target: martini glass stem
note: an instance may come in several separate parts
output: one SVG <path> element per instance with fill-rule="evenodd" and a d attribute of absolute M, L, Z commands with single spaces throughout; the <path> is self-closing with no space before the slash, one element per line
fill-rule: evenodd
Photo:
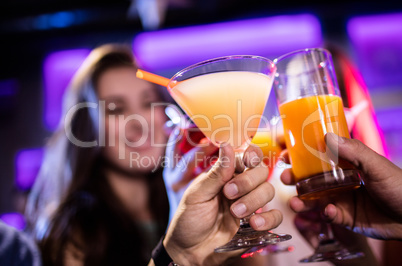
<path fill-rule="evenodd" d="M 259 249 L 263 247 L 291 239 L 291 236 L 287 234 L 275 234 L 269 231 L 255 231 L 251 226 L 249 222 L 250 218 L 255 214 L 253 213 L 250 215 L 240 219 L 240 225 L 238 230 L 234 237 L 226 244 L 215 249 L 215 252 L 226 252 L 239 249 L 248 248 L 257 248 Z M 247 167 L 244 166 L 243 161 L 244 152 L 248 146 L 247 144 L 241 147 L 235 151 L 236 161 L 241 160 L 241 163 L 236 163 L 236 165 L 242 165 L 241 169 L 235 169 L 239 173 L 247 170 Z"/>

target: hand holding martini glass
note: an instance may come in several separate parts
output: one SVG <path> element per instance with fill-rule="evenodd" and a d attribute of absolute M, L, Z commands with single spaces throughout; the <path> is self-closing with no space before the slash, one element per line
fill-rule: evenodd
<path fill-rule="evenodd" d="M 168 82 L 167 87 L 171 95 L 197 126 L 214 145 L 219 146 L 228 143 L 233 146 L 238 156 L 241 156 L 257 131 L 272 85 L 273 79 L 276 69 L 275 65 L 268 59 L 257 56 L 242 56 L 230 56 L 212 59 L 188 67 L 180 71 Z M 268 231 L 255 231 L 248 223 L 249 216 L 240 220 L 240 228 L 231 241 L 223 246 L 216 248 L 214 252 L 224 252 L 272 244 L 291 239 L 290 235 L 285 234 L 281 235 L 272 233 Z M 145 75 L 150 74 L 145 72 L 136 76 L 146 79 Z M 166 80 L 159 79 L 159 84 L 165 84 Z"/>

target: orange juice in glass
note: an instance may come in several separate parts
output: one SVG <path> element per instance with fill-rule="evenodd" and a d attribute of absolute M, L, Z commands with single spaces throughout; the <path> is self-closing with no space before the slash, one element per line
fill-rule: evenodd
<path fill-rule="evenodd" d="M 343 137 L 350 138 L 343 107 L 330 54 L 325 49 L 308 49 L 301 51 L 297 51 L 281 57 L 275 60 L 278 69 L 274 85 L 280 113 L 282 118 L 285 139 L 296 181 L 296 185 L 299 197 L 306 199 L 314 199 L 322 197 L 322 193 L 326 194 L 342 190 L 358 188 L 361 184 L 360 173 L 352 165 L 344 161 L 330 157 L 324 138 L 326 133 L 331 132 Z"/>
<path fill-rule="evenodd" d="M 288 150 L 299 198 L 306 200 L 317 200 L 321 207 L 326 206 L 332 197 L 345 191 L 357 188 L 361 185 L 360 172 L 352 165 L 334 156 L 338 154 L 331 154 L 325 143 L 325 135 L 330 132 L 346 138 L 350 137 L 344 113 L 342 101 L 338 87 L 331 55 L 327 50 L 316 48 L 296 51 L 282 56 L 274 60 L 277 67 L 274 84 L 274 88 L 283 125 L 286 144 Z M 323 222 L 318 245 L 312 255 L 299 261 L 302 262 L 315 262 L 329 260 L 342 260 L 358 258 L 364 256 L 363 252 L 350 250 L 343 246 L 335 239 L 330 227 Z"/>
<path fill-rule="evenodd" d="M 343 109 L 342 100 L 340 97 L 332 95 L 317 95 L 302 98 L 289 102 L 283 104 L 279 107 L 280 111 L 286 118 L 283 123 L 285 132 L 288 132 L 285 136 L 285 141 L 292 159 L 292 168 L 297 182 L 306 178 L 325 172 L 331 171 L 333 166 L 326 152 L 326 145 L 324 141 L 324 137 L 327 132 L 332 132 L 340 136 L 349 138 L 350 137 Z M 304 164 L 305 160 L 309 162 L 309 165 Z"/>

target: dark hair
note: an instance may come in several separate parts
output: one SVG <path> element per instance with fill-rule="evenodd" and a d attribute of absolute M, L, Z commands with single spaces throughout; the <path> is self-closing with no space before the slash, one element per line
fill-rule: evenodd
<path fill-rule="evenodd" d="M 86 148 L 77 146 L 68 141 L 65 148 L 65 166 L 71 170 L 71 181 L 57 209 L 53 215 L 43 239 L 39 241 L 44 265 L 64 265 L 65 250 L 79 250 L 84 256 L 83 260 L 86 265 L 146 265 L 150 258 L 151 247 L 155 244 L 152 237 L 146 233 L 139 225 L 135 223 L 113 191 L 104 173 L 103 169 L 107 163 L 101 154 L 99 147 Z M 96 99 L 96 87 L 98 79 L 106 70 L 117 67 L 130 67 L 137 68 L 131 52 L 127 47 L 116 45 L 106 45 L 94 50 L 83 65 L 74 78 L 69 89 L 70 105 L 85 102 L 92 102 Z M 155 230 L 157 239 L 165 232 L 168 221 L 169 207 L 161 169 L 149 174 L 147 180 L 149 191 L 149 205 L 156 222 Z M 78 139 L 84 141 L 91 141 L 97 138 L 98 126 L 95 112 L 90 114 L 92 108 L 82 108 L 77 111 L 72 119 L 68 121 L 72 134 Z M 65 134 L 57 133 L 54 138 L 60 138 Z"/>

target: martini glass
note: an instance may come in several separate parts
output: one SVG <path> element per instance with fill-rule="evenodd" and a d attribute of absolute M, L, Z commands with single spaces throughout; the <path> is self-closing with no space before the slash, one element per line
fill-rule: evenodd
<path fill-rule="evenodd" d="M 171 95 L 197 126 L 214 145 L 219 146 L 223 143 L 229 143 L 234 147 L 237 157 L 242 155 L 256 132 L 270 92 L 276 67 L 270 60 L 257 56 L 245 56 L 241 55 L 216 58 L 195 64 L 180 71 L 172 77 L 167 87 Z M 214 252 L 224 252 L 272 244 L 290 239 L 290 235 L 282 235 L 274 234 L 268 231 L 254 231 L 248 222 L 249 216 L 240 220 L 240 228 L 232 240 L 223 246 L 216 248 Z"/>

